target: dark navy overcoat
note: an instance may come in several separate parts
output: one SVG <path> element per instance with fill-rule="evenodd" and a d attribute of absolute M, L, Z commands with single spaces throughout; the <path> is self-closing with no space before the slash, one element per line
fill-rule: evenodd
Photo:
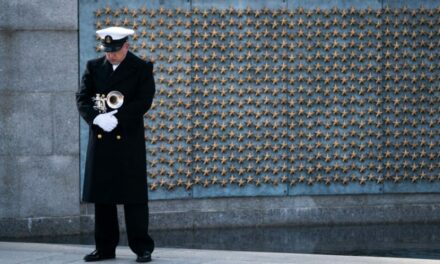
<path fill-rule="evenodd" d="M 148 203 L 148 189 L 146 175 L 146 153 L 143 117 L 151 106 L 155 92 L 155 85 L 153 75 L 153 64 L 142 60 L 129 51 L 126 57 L 114 72 L 111 64 L 103 57 L 88 61 L 86 69 L 82 77 L 79 89 L 76 95 L 77 106 L 81 117 L 89 124 L 89 136 L 85 169 L 83 192 L 82 198 L 84 202 L 125 204 L 130 203 Z M 98 126 L 93 124 L 93 120 L 99 113 L 94 107 L 93 97 L 97 94 L 107 94 L 111 91 L 120 91 L 124 96 L 124 102 L 115 115 L 118 121 L 117 127 L 112 132 L 106 132 Z"/>

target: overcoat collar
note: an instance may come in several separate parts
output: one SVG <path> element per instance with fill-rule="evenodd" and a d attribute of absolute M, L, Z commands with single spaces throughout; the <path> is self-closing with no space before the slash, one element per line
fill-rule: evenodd
<path fill-rule="evenodd" d="M 128 52 L 125 59 L 124 59 L 114 71 L 113 70 L 112 64 L 104 57 L 103 66 L 103 70 L 106 74 L 106 78 L 107 82 L 109 88 L 113 85 L 122 80 L 124 80 L 126 76 L 133 72 L 133 65 L 132 61 L 134 57 L 134 55 L 130 52 Z"/>

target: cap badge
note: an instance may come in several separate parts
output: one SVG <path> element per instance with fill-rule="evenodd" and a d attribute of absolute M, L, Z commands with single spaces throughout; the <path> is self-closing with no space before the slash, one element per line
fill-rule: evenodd
<path fill-rule="evenodd" d="M 109 35 L 105 36 L 105 39 L 104 40 L 106 44 L 111 44 L 112 42 L 112 37 Z"/>

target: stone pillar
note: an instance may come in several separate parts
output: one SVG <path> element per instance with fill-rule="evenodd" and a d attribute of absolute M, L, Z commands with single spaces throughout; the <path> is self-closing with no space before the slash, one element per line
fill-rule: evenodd
<path fill-rule="evenodd" d="M 74 94 L 78 86 L 78 4 L 76 0 L 0 0 L 1 15 L 0 20 L 0 195 L 0 236 L 44 235 L 54 233 L 75 233 L 80 231 L 79 175 L 78 118 Z"/>

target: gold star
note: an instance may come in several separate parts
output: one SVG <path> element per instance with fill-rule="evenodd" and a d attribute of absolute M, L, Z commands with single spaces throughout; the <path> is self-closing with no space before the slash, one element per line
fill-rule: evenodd
<path fill-rule="evenodd" d="M 169 182 L 167 183 L 168 185 L 168 190 L 171 190 L 175 188 L 176 186 L 177 185 L 173 182 Z"/>
<path fill-rule="evenodd" d="M 268 175 L 265 175 L 263 178 L 264 183 L 270 183 L 271 179 Z"/>
<path fill-rule="evenodd" d="M 155 190 L 158 188 L 157 183 L 155 182 L 151 184 L 150 185 L 150 190 L 154 191 Z"/>
<path fill-rule="evenodd" d="M 240 178 L 238 182 L 239 187 L 243 187 L 246 183 L 246 181 L 242 178 Z"/>
<path fill-rule="evenodd" d="M 193 184 L 191 180 L 188 180 L 185 184 L 185 188 L 186 190 L 190 190 L 192 188 Z"/>
<path fill-rule="evenodd" d="M 236 177 L 233 175 L 232 174 L 229 178 L 229 183 L 232 184 L 236 182 Z"/>
<path fill-rule="evenodd" d="M 203 187 L 206 188 L 208 187 L 210 183 L 208 179 L 205 179 L 203 183 Z"/>

